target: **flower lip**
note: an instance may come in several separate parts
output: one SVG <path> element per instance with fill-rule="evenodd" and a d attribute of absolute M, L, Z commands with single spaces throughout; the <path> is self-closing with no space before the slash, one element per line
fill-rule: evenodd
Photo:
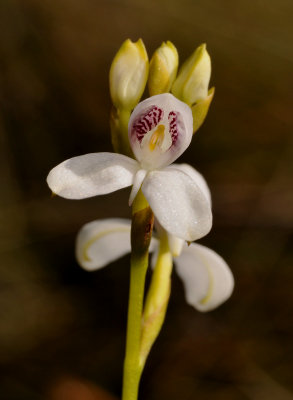
<path fill-rule="evenodd" d="M 191 111 L 189 107 L 169 93 L 153 96 L 140 103 L 134 110 L 131 116 L 128 129 L 130 143 L 136 158 L 145 169 L 150 170 L 167 166 L 180 156 L 190 144 L 192 136 L 192 126 L 193 124 Z"/>
<path fill-rule="evenodd" d="M 155 128 L 159 123 L 162 120 L 164 113 L 162 109 L 155 105 L 154 105 L 147 109 L 143 115 L 139 115 L 133 123 L 132 128 L 131 135 L 136 135 L 138 141 L 141 143 L 144 137 L 147 133 Z"/>

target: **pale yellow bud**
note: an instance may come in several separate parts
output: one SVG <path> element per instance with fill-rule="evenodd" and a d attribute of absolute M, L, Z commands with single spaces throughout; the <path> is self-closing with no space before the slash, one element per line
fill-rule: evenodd
<path fill-rule="evenodd" d="M 122 44 L 122 45 L 113 60 L 110 70 L 110 92 L 113 103 L 117 109 L 123 109 L 132 110 L 138 103 L 144 91 L 147 81 L 149 64 L 146 50 L 142 40 L 140 39 L 135 43 L 128 39 Z"/>
<path fill-rule="evenodd" d="M 197 48 L 192 55 L 188 58 L 180 69 L 177 77 L 172 87 L 172 93 L 179 99 L 190 105 L 190 106 L 199 100 L 204 99 L 208 94 L 208 89 L 211 73 L 211 62 L 210 57 L 206 49 L 206 45 L 203 44 Z"/>
<path fill-rule="evenodd" d="M 162 44 L 154 53 L 151 59 L 150 64 L 149 76 L 148 85 L 150 97 L 151 96 L 164 93 L 169 92 L 174 81 L 177 73 L 178 65 L 178 53 L 176 47 L 169 41 L 165 42 L 167 43 L 163 42 Z"/>

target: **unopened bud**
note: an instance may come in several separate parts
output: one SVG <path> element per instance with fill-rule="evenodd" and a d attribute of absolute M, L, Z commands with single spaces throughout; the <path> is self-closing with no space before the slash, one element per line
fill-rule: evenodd
<path fill-rule="evenodd" d="M 147 82 L 149 62 L 146 50 L 142 40 L 140 39 L 135 43 L 128 39 L 122 44 L 113 61 L 110 70 L 110 92 L 113 104 L 118 109 L 123 109 L 132 110 L 138 103 L 144 91 Z"/>
<path fill-rule="evenodd" d="M 162 44 L 154 53 L 151 59 L 150 64 L 149 76 L 148 85 L 150 96 L 169 92 L 175 79 L 178 67 L 178 53 L 176 47 L 169 41 L 165 42 L 167 43 L 163 42 Z"/>
<path fill-rule="evenodd" d="M 206 49 L 206 45 L 203 44 L 197 48 L 192 55 L 188 58 L 180 69 L 177 77 L 172 87 L 172 93 L 178 98 L 191 106 L 192 105 L 199 100 L 206 98 L 208 94 L 208 89 L 211 73 L 211 62 L 210 57 Z"/>

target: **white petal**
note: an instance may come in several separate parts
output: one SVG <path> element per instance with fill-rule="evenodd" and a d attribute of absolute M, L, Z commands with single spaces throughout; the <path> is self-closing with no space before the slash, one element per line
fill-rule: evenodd
<path fill-rule="evenodd" d="M 184 284 L 186 301 L 198 310 L 203 312 L 212 310 L 217 307 L 229 298 L 234 288 L 234 278 L 226 262 L 216 253 L 212 250 L 204 246 L 193 243 L 188 247 L 186 246 L 179 257 L 174 259 L 177 272 Z"/>
<path fill-rule="evenodd" d="M 168 239 L 169 247 L 173 257 L 178 257 L 181 253 L 185 242 L 184 240 L 174 236 L 175 235 L 168 234 Z"/>
<path fill-rule="evenodd" d="M 131 206 L 138 192 L 145 177 L 147 173 L 148 172 L 142 169 L 136 173 L 136 174 L 133 180 L 133 185 L 129 199 L 129 205 Z"/>
<path fill-rule="evenodd" d="M 130 239 L 131 221 L 127 219 L 120 219 L 111 219 L 97 220 L 84 225 L 78 233 L 76 241 L 76 257 L 80 265 L 85 269 L 90 271 L 98 269 L 103 267 L 130 252 L 131 250 Z"/>
<path fill-rule="evenodd" d="M 208 186 L 207 183 L 202 175 L 196 170 L 188 164 L 183 163 L 185 164 L 173 164 L 166 168 L 171 169 L 176 169 L 181 170 L 181 171 L 186 173 L 191 179 L 195 181 L 195 182 L 199 187 L 202 191 L 209 202 L 211 205 L 211 194 Z"/>
<path fill-rule="evenodd" d="M 175 236 L 188 241 L 192 241 L 204 236 L 208 233 L 212 225 L 212 215 L 210 205 L 208 201 L 200 189 L 196 184 L 188 175 L 181 171 L 173 169 L 166 169 L 159 171 L 153 171 L 149 172 L 144 181 L 142 186 L 142 190 L 154 213 L 159 222 L 165 230 Z"/>
<path fill-rule="evenodd" d="M 81 267 L 89 271 L 99 269 L 127 254 L 131 252 L 131 244 L 130 240 L 131 228 L 131 220 L 127 219 L 114 218 L 112 219 L 105 219 L 93 221 L 84 225 L 78 233 L 76 240 L 76 258 Z M 158 246 L 157 238 L 152 238 L 149 250 L 151 252 L 155 250 Z"/>
<path fill-rule="evenodd" d="M 175 160 L 184 152 L 191 142 L 193 131 L 193 119 L 191 110 L 189 106 L 179 100 L 169 93 L 165 93 L 159 95 L 153 96 L 139 103 L 132 113 L 129 122 L 128 130 L 130 143 L 136 158 L 141 164 L 144 169 L 151 170 L 169 165 Z"/>
<path fill-rule="evenodd" d="M 72 158 L 63 162 L 51 170 L 47 178 L 47 182 L 51 190 L 59 196 L 71 199 L 81 199 L 98 195 L 106 194 L 131 185 L 133 182 L 133 178 L 139 167 L 138 163 L 134 160 L 121 154 L 109 153 L 93 153 Z"/>

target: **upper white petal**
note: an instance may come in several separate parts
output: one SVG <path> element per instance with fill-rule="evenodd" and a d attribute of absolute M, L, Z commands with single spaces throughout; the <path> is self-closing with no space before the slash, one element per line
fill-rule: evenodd
<path fill-rule="evenodd" d="M 177 169 L 182 171 L 186 173 L 199 187 L 202 191 L 209 202 L 211 205 L 211 194 L 207 183 L 203 176 L 198 171 L 188 164 L 184 163 L 182 164 L 173 164 L 166 168 L 171 169 Z"/>
<path fill-rule="evenodd" d="M 131 251 L 130 239 L 131 221 L 127 219 L 117 219 L 106 219 L 93 221 L 83 226 L 77 235 L 76 244 L 76 257 L 80 265 L 87 270 L 93 270 L 101 268 L 121 257 Z"/>
<path fill-rule="evenodd" d="M 234 279 L 230 269 L 224 260 L 216 253 L 212 250 L 204 246 L 198 244 L 192 243 L 189 247 L 185 246 L 180 256 L 174 259 L 177 272 L 182 280 L 184 285 L 186 301 L 198 310 L 203 312 L 212 310 L 217 307 L 229 298 L 234 288 Z"/>
<path fill-rule="evenodd" d="M 47 182 L 51 190 L 59 196 L 71 199 L 81 199 L 98 195 L 109 193 L 128 186 L 132 185 L 134 176 L 139 168 L 139 164 L 134 160 L 121 154 L 109 153 L 92 153 L 66 160 L 51 170 L 47 178 Z"/>
<path fill-rule="evenodd" d="M 154 213 L 159 222 L 166 231 L 175 236 L 188 241 L 192 241 L 200 238 L 207 234 L 211 228 L 212 224 L 212 215 L 210 205 L 204 194 L 195 182 L 185 173 L 179 170 L 171 169 L 166 169 L 158 171 L 152 171 L 148 173 L 142 185 L 142 190 Z"/>

